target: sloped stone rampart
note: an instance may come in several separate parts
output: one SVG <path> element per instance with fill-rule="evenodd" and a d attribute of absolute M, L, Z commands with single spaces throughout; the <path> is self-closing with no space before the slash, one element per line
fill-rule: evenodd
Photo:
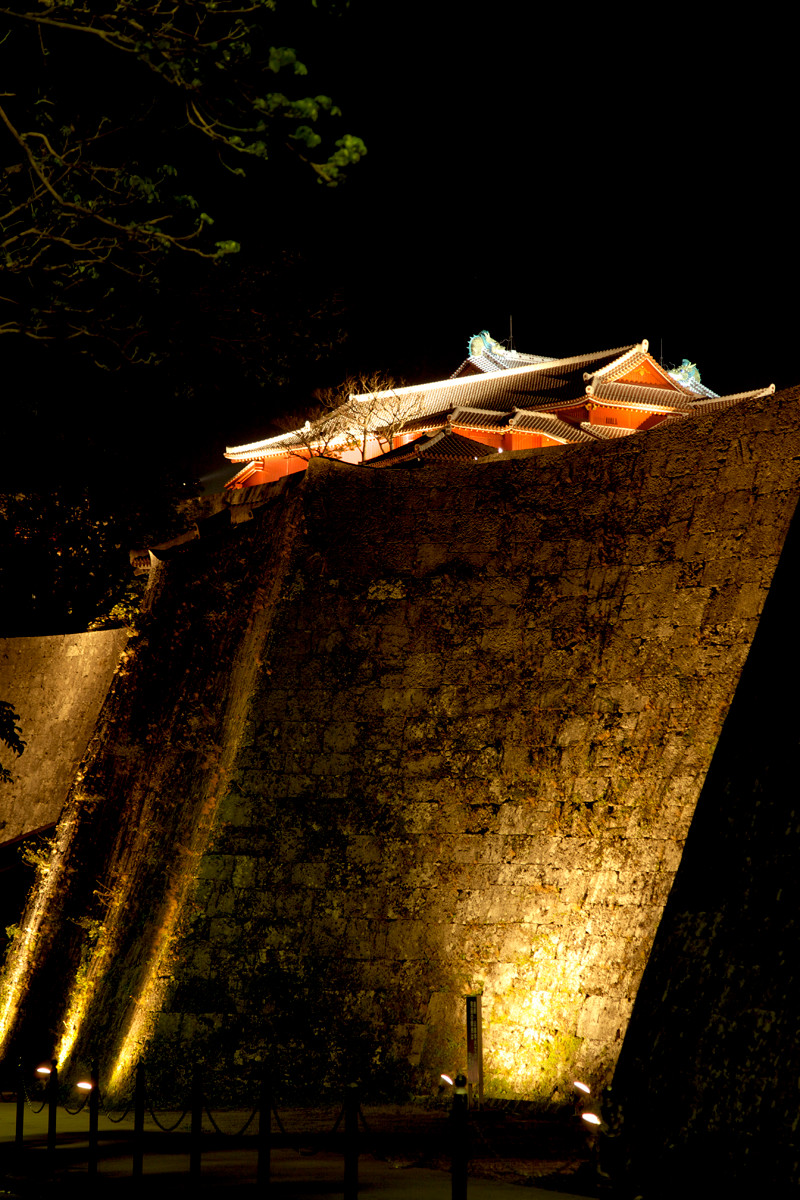
<path fill-rule="evenodd" d="M 372 1089 L 428 1092 L 464 1061 L 463 994 L 482 991 L 488 1092 L 561 1099 L 574 1071 L 601 1081 L 612 1071 L 700 790 L 754 634 L 800 488 L 800 436 L 795 399 L 776 397 L 606 445 L 506 455 L 484 463 L 380 473 L 316 460 L 302 479 L 266 494 L 262 515 L 225 538 L 176 550 L 106 708 L 95 756 L 65 809 L 50 870 L 25 919 L 6 987 L 26 1029 L 53 1030 L 65 1047 L 161 1060 L 165 1088 L 199 1055 L 222 1084 L 270 1057 L 277 1085 L 320 1088 L 360 1076 Z"/>
<path fill-rule="evenodd" d="M 40 864 L 36 883 L 7 955 L 0 983 L 0 1057 L 55 1057 L 65 1070 L 86 1054 L 103 1060 L 107 1088 L 122 1087 L 147 1035 L 147 1018 L 167 980 L 160 963 L 187 896 L 233 759 L 285 568 L 283 562 L 293 549 L 293 503 L 278 484 L 261 511 L 273 519 L 246 523 L 245 550 L 235 536 L 210 537 L 192 544 L 192 553 L 178 553 L 152 572 L 146 601 L 103 706 L 85 764 L 74 778 L 55 833 L 49 860 Z"/>
<path fill-rule="evenodd" d="M 73 634 L 0 639 L 0 699 L 13 704 L 20 717 L 20 727 L 27 747 L 18 759 L 7 753 L 3 756 L 14 777 L 13 782 L 0 785 L 0 844 L 56 824 L 77 768 L 84 755 L 128 635 L 124 629 Z"/>
<path fill-rule="evenodd" d="M 800 733 L 796 680 L 800 671 L 800 636 L 797 615 L 800 514 L 795 515 L 753 645 L 702 789 L 681 863 L 638 996 L 613 1088 L 623 1104 L 626 1160 L 631 1159 L 631 1188 L 648 1196 L 794 1195 L 800 1185 L 798 1082 L 800 1078 L 800 964 L 796 950 L 800 933 L 800 805 L 797 800 Z"/>
<path fill-rule="evenodd" d="M 160 1021 L 162 1039 L 225 1039 L 236 1062 L 263 1054 L 265 1037 L 291 1076 L 293 1055 L 315 1079 L 352 1073 L 402 1078 L 424 1091 L 445 1071 L 464 1066 L 462 996 L 483 992 L 487 1090 L 495 1094 L 558 1097 L 575 1071 L 603 1080 L 612 1070 L 703 780 L 754 633 L 796 499 L 800 442 L 795 404 L 774 399 L 605 446 L 509 456 L 486 465 L 375 473 L 315 461 L 302 486 L 306 529 L 298 538 L 273 626 L 269 661 L 262 669 L 213 849 L 201 862 L 194 917 L 176 953 L 175 984 Z"/>

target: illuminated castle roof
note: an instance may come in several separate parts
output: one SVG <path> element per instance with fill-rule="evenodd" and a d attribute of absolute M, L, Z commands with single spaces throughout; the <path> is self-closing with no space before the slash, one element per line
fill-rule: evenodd
<path fill-rule="evenodd" d="M 325 453 L 345 458 L 344 447 L 353 444 L 353 431 L 347 427 L 358 403 L 369 404 L 376 413 L 376 429 L 381 420 L 381 407 L 392 407 L 394 415 L 389 440 L 395 449 L 416 435 L 449 429 L 485 443 L 497 450 L 600 441 L 654 428 L 659 423 L 700 415 L 774 392 L 774 386 L 719 397 L 702 383 L 695 365 L 686 361 L 673 371 L 659 364 L 649 352 L 647 341 L 592 353 L 560 358 L 521 353 L 504 348 L 485 331 L 469 339 L 468 355 L 449 379 L 349 397 L 349 401 L 317 424 L 244 445 L 226 448 L 226 458 L 244 466 L 226 486 L 239 487 L 267 479 L 270 460 L 297 460 L 283 471 L 302 469 L 303 459 L 318 451 L 314 438 L 325 434 Z M 374 459 L 382 450 L 375 439 L 365 459 Z"/>
<path fill-rule="evenodd" d="M 495 448 L 453 431 L 449 424 L 431 434 L 423 434 L 409 443 L 397 447 L 368 461 L 365 465 L 374 468 L 392 467 L 401 465 L 406 466 L 418 463 L 423 456 L 426 461 L 434 462 L 441 461 L 469 461 L 489 456 L 493 456 L 496 452 Z"/>

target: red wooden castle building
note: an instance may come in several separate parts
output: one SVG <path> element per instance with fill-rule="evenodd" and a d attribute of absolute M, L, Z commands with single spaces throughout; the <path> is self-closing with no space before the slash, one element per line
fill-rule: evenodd
<path fill-rule="evenodd" d="M 272 481 L 304 468 L 310 456 L 323 453 L 346 461 L 388 467 L 421 458 L 478 458 L 497 452 L 603 440 L 649 430 L 664 422 L 688 419 L 774 392 L 774 386 L 720 397 L 701 383 L 696 367 L 686 362 L 676 370 L 665 369 L 649 352 L 647 341 L 610 350 L 558 359 L 507 350 L 485 331 L 470 339 L 468 356 L 449 379 L 350 397 L 348 402 L 314 425 L 226 450 L 226 457 L 241 467 L 225 487 L 238 488 Z"/>

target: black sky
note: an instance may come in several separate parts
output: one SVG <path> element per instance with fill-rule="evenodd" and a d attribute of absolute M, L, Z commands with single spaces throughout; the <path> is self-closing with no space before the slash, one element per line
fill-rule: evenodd
<path fill-rule="evenodd" d="M 517 349 L 560 356 L 649 339 L 652 352 L 669 364 L 695 360 L 706 383 L 720 393 L 796 382 L 793 283 L 797 276 L 798 240 L 787 162 L 798 108 L 785 73 L 788 29 L 761 19 L 702 25 L 689 13 L 561 9 L 501 2 L 471 14 L 463 8 L 356 4 L 303 51 L 316 78 L 322 79 L 345 111 L 344 126 L 364 136 L 370 152 L 338 192 L 317 194 L 299 212 L 298 239 L 330 255 L 348 296 L 349 368 L 368 360 L 412 380 L 448 374 L 464 355 L 468 335 L 486 327 L 499 339 L 508 338 L 510 317 Z"/>
<path fill-rule="evenodd" d="M 752 25 L 699 30 L 696 21 L 683 27 L 672 9 L 667 30 L 655 14 L 598 12 L 593 20 L 571 6 L 542 20 L 540 6 L 498 4 L 474 18 L 427 24 L 407 8 L 363 22 L 341 85 L 369 144 L 369 156 L 347 186 L 351 227 L 366 233 L 356 241 L 357 274 L 361 273 L 360 317 L 374 335 L 396 344 L 401 357 L 409 340 L 454 366 L 468 335 L 484 326 L 505 338 L 512 313 L 517 347 L 540 353 L 569 354 L 650 338 L 651 348 L 668 360 L 695 359 L 714 389 L 793 381 L 793 327 L 783 290 L 796 265 L 796 227 L 785 162 L 797 107 L 780 72 L 782 30 Z"/>
<path fill-rule="evenodd" d="M 467 336 L 485 327 L 498 339 L 508 338 L 510 317 L 516 349 L 558 356 L 609 348 L 648 338 L 652 352 L 671 366 L 686 357 L 698 364 L 704 381 L 718 393 L 798 382 L 795 342 L 798 239 L 791 179 L 797 112 L 789 59 L 793 36 L 785 25 L 757 13 L 701 24 L 696 10 L 551 7 L 500 0 L 479 9 L 409 0 L 403 5 L 354 0 L 339 17 L 287 0 L 277 37 L 295 46 L 309 68 L 308 87 L 330 94 L 344 111 L 340 130 L 363 136 L 369 152 L 335 191 L 278 174 L 248 191 L 241 213 L 222 213 L 218 226 L 223 236 L 242 236 L 242 260 L 288 249 L 303 253 L 305 274 L 342 300 L 347 341 L 327 375 L 380 367 L 411 382 L 448 375 L 465 355 Z M 208 403 L 178 416 L 175 462 L 197 474 L 223 465 L 223 446 L 266 434 L 274 412 L 307 404 L 316 365 L 299 386 L 252 392 L 233 368 L 224 381 L 224 405 Z M 137 436 L 151 437 L 146 415 Z M 320 363 L 320 383 L 331 383 Z"/>

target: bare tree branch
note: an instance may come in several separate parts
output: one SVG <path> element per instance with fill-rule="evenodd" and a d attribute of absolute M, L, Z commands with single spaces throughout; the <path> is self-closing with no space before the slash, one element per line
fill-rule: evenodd
<path fill-rule="evenodd" d="M 48 0 L 47 6 L 29 7 L 24 1 L 0 7 L 0 28 L 7 80 L 0 107 L 0 138 L 16 158 L 0 174 L 4 210 L 0 220 L 0 259 L 14 286 L 5 287 L 13 313 L 0 316 L 0 332 L 43 338 L 74 335 L 88 328 L 125 357 L 117 329 L 140 322 L 142 297 L 121 286 L 125 279 L 158 287 L 167 255 L 185 254 L 210 264 L 239 251 L 238 241 L 212 233 L 213 221 L 182 182 L 180 169 L 168 161 L 177 143 L 211 141 L 223 166 L 240 177 L 245 172 L 225 159 L 267 160 L 274 148 L 289 147 L 297 160 L 308 163 L 321 182 L 335 186 L 345 168 L 366 152 L 359 139 L 346 135 L 322 152 L 324 120 L 339 114 L 330 97 L 267 89 L 269 77 L 282 72 L 300 80 L 307 71 L 293 50 L 268 43 L 274 1 L 196 0 L 183 6 L 170 0 L 121 0 L 107 8 L 78 0 Z M 85 58 L 111 85 L 85 90 L 76 103 L 74 79 Z M 137 86 L 136 75 L 149 72 L 144 89 Z M 114 92 L 120 65 L 125 79 Z M 318 147 L 319 162 L 308 155 Z"/>

